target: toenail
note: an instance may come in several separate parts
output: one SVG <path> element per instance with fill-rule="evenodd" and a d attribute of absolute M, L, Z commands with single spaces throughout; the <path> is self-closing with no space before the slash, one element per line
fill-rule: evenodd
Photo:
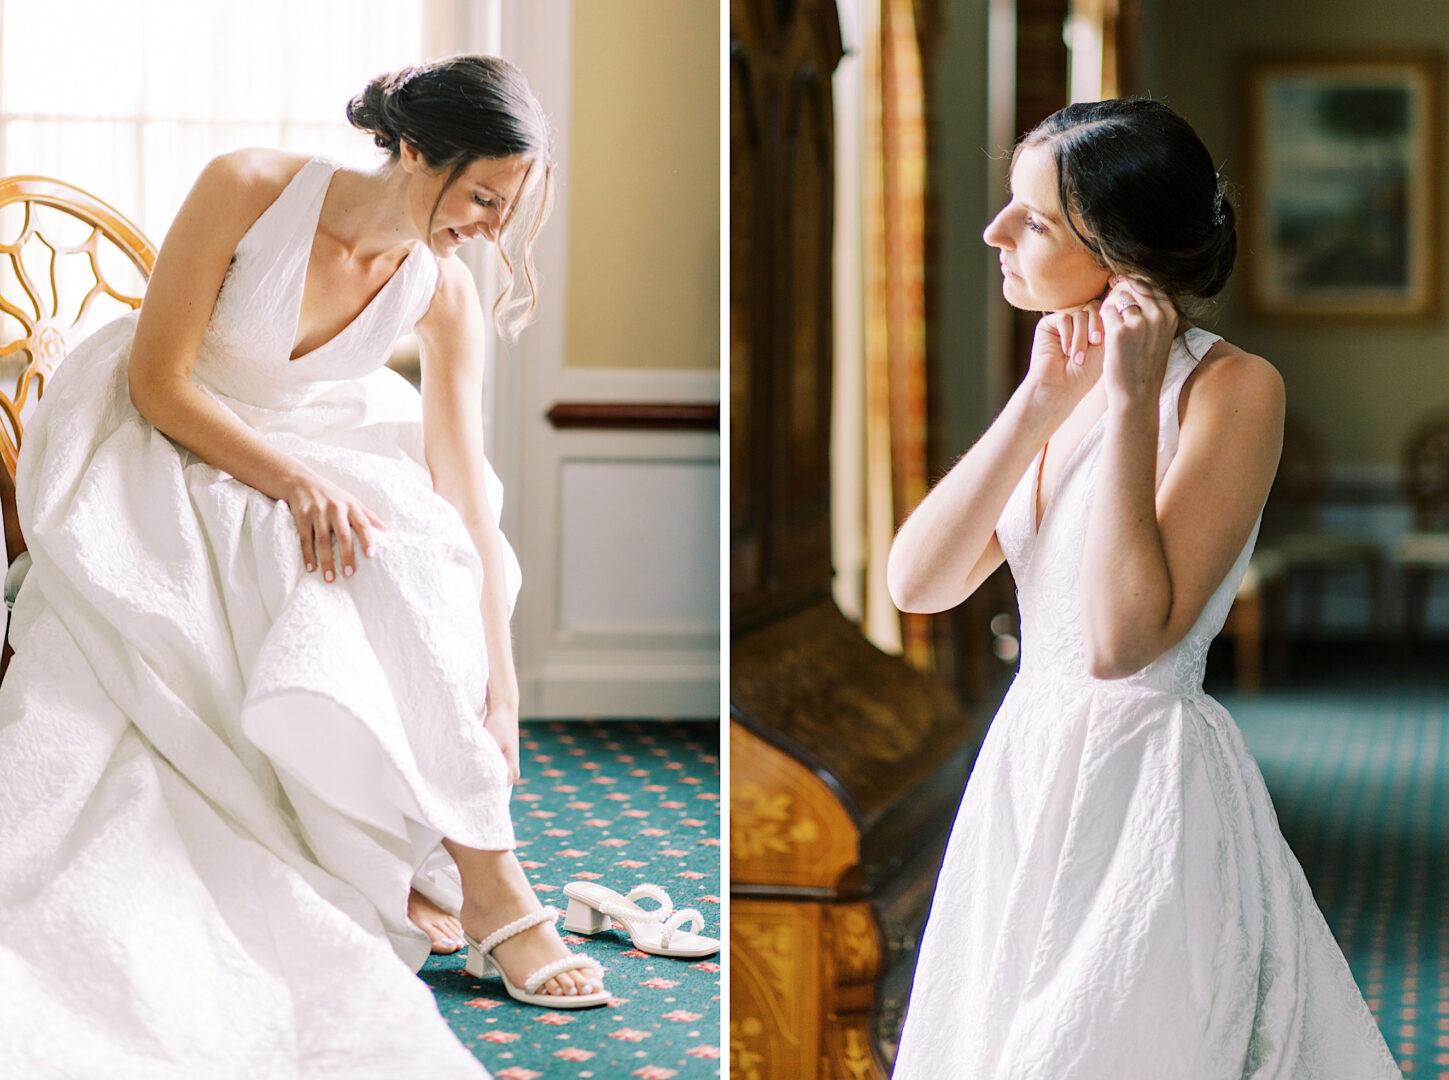
<path fill-rule="evenodd" d="M 576 987 L 571 986 L 567 991 L 569 995 L 576 995 L 578 991 Z"/>

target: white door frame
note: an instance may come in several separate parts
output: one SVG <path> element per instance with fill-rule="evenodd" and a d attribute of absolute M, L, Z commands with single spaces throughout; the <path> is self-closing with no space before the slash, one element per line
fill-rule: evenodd
<path fill-rule="evenodd" d="M 560 498 L 563 473 L 570 465 L 607 463 L 642 477 L 651 463 L 700 469 L 698 476 L 719 476 L 719 432 L 555 430 L 545 415 L 556 402 L 720 402 L 719 371 L 604 369 L 567 366 L 568 195 L 573 54 L 573 0 L 492 0 L 497 16 L 494 49 L 520 67 L 551 117 L 558 191 L 551 220 L 539 236 L 534 253 L 542 289 L 538 317 L 516 344 L 497 344 L 490 368 L 488 421 L 491 457 L 508 491 L 504 509 L 505 528 L 525 567 L 525 584 L 514 619 L 523 710 L 526 716 L 716 716 L 718 712 L 720 629 L 717 616 L 709 622 L 633 622 L 622 610 L 617 625 L 567 626 L 564 621 L 562 548 L 566 514 Z M 717 544 L 702 565 L 701 574 L 718 588 Z M 667 507 L 654 507 L 667 529 Z"/>

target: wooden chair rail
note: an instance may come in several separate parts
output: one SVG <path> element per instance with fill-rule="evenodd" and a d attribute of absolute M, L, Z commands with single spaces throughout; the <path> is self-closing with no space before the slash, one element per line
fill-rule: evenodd
<path fill-rule="evenodd" d="M 0 459 L 13 480 L 23 429 L 21 414 L 28 400 L 32 382 L 37 383 L 36 396 L 43 393 L 45 380 L 65 357 L 67 350 L 65 331 L 80 323 L 103 294 L 135 310 L 142 298 L 122 291 L 109 282 L 99 260 L 102 241 L 114 245 L 134 264 L 144 280 L 149 277 L 156 258 L 156 249 L 134 224 L 108 204 L 81 189 L 48 177 L 21 175 L 0 179 L 0 208 L 19 202 L 23 207 L 22 227 L 17 237 L 0 245 L 0 254 L 6 257 L 25 296 L 11 298 L 0 293 L 0 309 L 21 324 L 25 334 L 11 341 L 0 343 L 0 358 L 24 351 L 30 357 L 16 378 L 14 394 L 0 393 Z M 73 316 L 61 317 L 57 265 L 62 257 L 84 254 L 95 281 L 82 298 Z M 48 207 L 91 226 L 90 234 L 78 244 L 63 244 L 47 238 L 33 214 L 36 206 Z M 48 292 L 36 284 L 21 254 L 33 239 L 49 251 Z"/>
<path fill-rule="evenodd" d="M 0 344 L 0 360 L 23 353 L 27 358 L 16 377 L 13 395 L 0 391 L 0 507 L 8 561 L 27 549 L 16 509 L 15 475 L 24 429 L 22 418 L 34 382 L 37 401 L 43 395 L 47 381 L 68 353 L 67 333 L 79 325 L 102 295 L 135 310 L 143 299 L 120 289 L 108 279 L 100 258 L 102 242 L 115 246 L 136 267 L 143 282 L 149 279 L 158 251 L 135 224 L 110 205 L 74 185 L 43 176 L 19 175 L 0 178 L 0 209 L 17 203 L 22 205 L 20 232 L 12 240 L 0 243 L 0 254 L 8 259 L 21 295 L 0 295 L 0 310 L 20 324 L 23 334 Z M 94 281 L 80 299 L 74 314 L 61 312 L 61 290 L 58 266 L 62 257 L 84 255 Z M 89 233 L 78 243 L 66 244 L 49 237 L 34 211 L 42 206 L 91 226 Z M 40 282 L 31 273 L 22 254 L 35 242 L 48 252 L 48 269 Z M 0 654 L 0 679 L 5 673 L 11 654 L 8 637 Z"/>

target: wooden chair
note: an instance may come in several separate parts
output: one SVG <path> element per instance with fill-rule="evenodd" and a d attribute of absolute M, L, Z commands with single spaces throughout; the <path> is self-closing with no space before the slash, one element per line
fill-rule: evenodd
<path fill-rule="evenodd" d="M 1401 537 L 1395 551 L 1395 558 L 1404 575 L 1407 632 L 1411 638 L 1422 635 L 1426 620 L 1429 586 L 1434 575 L 1449 570 L 1449 411 L 1438 411 L 1424 419 L 1406 442 L 1402 460 L 1405 487 L 1413 512 L 1414 530 Z"/>
<path fill-rule="evenodd" d="M 82 337 L 99 325 L 105 307 L 136 310 L 157 256 L 156 248 L 133 223 L 105 202 L 70 184 L 44 177 L 24 175 L 0 178 L 0 342 L 0 504 L 8 565 L 5 580 L 6 612 L 13 606 L 30 559 L 17 517 L 15 472 L 24 429 L 24 417 L 43 393 L 49 377 Z M 0 663 L 1 679 L 12 656 L 7 631 Z M 134 266 L 137 287 L 112 282 Z M 4 389 L 11 375 L 15 378 L 13 394 Z"/>
<path fill-rule="evenodd" d="M 1290 580 L 1303 585 L 1309 623 L 1321 622 L 1325 579 L 1331 570 L 1362 570 L 1371 608 L 1377 593 L 1381 553 L 1372 537 L 1323 528 L 1321 512 L 1327 488 L 1326 454 L 1311 426 L 1300 417 L 1289 415 L 1285 422 L 1283 449 L 1279 469 L 1264 511 L 1260 539 L 1224 630 L 1234 636 L 1238 685 L 1242 691 L 1255 692 L 1261 687 L 1263 648 L 1267 625 L 1282 613 Z"/>

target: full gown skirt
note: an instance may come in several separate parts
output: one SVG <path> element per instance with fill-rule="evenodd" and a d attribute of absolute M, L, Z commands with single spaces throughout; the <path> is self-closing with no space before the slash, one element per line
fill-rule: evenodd
<path fill-rule="evenodd" d="M 458 513 L 433 491 L 424 459 L 418 394 L 384 365 L 393 342 L 427 310 L 437 278 L 436 258 L 420 244 L 355 321 L 318 349 L 289 361 L 315 223 L 336 165 L 317 158 L 307 163 L 240 241 L 214 308 L 194 371 L 196 384 L 270 443 L 357 495 L 385 524 L 354 576 L 327 583 L 303 567 L 297 528 L 288 508 L 194 456 L 152 427 L 130 404 L 126 375 L 136 316 L 124 317 L 94 333 L 59 368 L 28 427 L 18 468 L 18 511 L 34 562 L 11 616 L 15 656 L 0 692 L 0 1076 L 33 1078 L 477 1078 L 488 1074 L 451 1033 L 416 972 L 428 954 L 428 939 L 405 918 L 409 885 L 456 909 L 459 881 L 439 841 L 444 835 L 473 848 L 512 849 L 506 762 L 482 723 L 487 672 L 481 616 L 482 564 Z M 511 606 L 520 578 L 509 551 L 506 588 Z M 495 513 L 502 489 L 487 470 Z"/>
<path fill-rule="evenodd" d="M 1080 566 L 1104 428 L 1100 420 L 1067 460 L 1038 531 L 1035 523 L 1039 461 L 1027 470 L 1003 512 L 996 532 L 1017 584 L 1023 649 L 1020 669 L 981 747 L 954 826 L 922 942 L 894 1080 L 1397 1080 L 1401 1076 L 1283 836 L 1260 773 L 1230 715 L 1201 689 L 1207 646 L 1221 628 L 1247 567 L 1257 529 L 1184 641 L 1126 680 L 1098 680 L 1089 676 L 1081 630 Z M 1182 384 L 1217 336 L 1194 328 L 1173 345 L 1160 404 L 1158 482 L 1177 449 Z"/>

